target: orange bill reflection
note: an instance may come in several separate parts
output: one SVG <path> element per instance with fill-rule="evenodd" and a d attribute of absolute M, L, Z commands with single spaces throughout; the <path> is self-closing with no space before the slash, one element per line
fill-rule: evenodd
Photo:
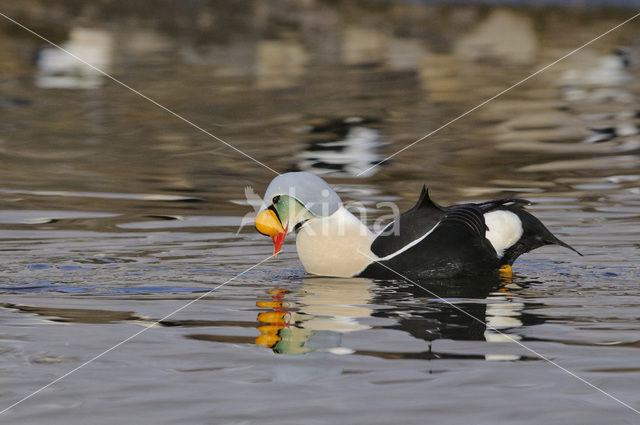
<path fill-rule="evenodd" d="M 312 278 L 305 280 L 300 290 L 295 292 L 279 289 L 268 291 L 271 299 L 256 302 L 256 306 L 267 310 L 259 313 L 257 319 L 260 324 L 258 328 L 260 334 L 255 340 L 256 344 L 271 348 L 275 352 L 285 354 L 302 354 L 312 351 L 326 351 L 338 354 L 345 354 L 353 351 L 341 346 L 342 335 L 348 332 L 370 328 L 360 323 L 357 319 L 371 316 L 371 310 L 365 306 L 370 302 L 372 282 L 362 279 Z"/>

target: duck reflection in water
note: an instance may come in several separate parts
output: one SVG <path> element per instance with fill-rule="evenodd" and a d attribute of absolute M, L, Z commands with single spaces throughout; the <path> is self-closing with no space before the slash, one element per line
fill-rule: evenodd
<path fill-rule="evenodd" d="M 274 352 L 284 354 L 299 354 L 321 351 L 337 354 L 356 354 L 387 358 L 437 359 L 444 358 L 502 360 L 522 360 L 530 358 L 503 352 L 505 346 L 483 353 L 452 353 L 433 351 L 436 340 L 503 342 L 519 341 L 520 336 L 506 330 L 541 321 L 533 316 L 523 314 L 525 304 L 515 298 L 514 294 L 520 287 L 514 283 L 510 273 L 504 273 L 494 278 L 485 278 L 473 281 L 435 281 L 414 283 L 399 281 L 384 281 L 374 282 L 370 280 L 315 277 L 307 277 L 299 291 L 276 289 L 268 291 L 271 299 L 257 302 L 257 306 L 266 309 L 258 314 L 260 336 L 255 339 L 257 344 L 272 348 Z M 387 350 L 363 350 L 342 346 L 342 339 L 345 334 L 366 329 L 379 330 L 399 330 L 428 343 L 427 350 L 415 352 Z M 385 325 L 385 318 L 393 323 Z"/>
<path fill-rule="evenodd" d="M 260 336 L 256 340 L 257 344 L 271 347 L 275 352 L 285 354 L 301 354 L 313 351 L 328 351 L 337 354 L 348 354 L 353 351 L 340 346 L 342 334 L 359 330 L 370 329 L 358 320 L 371 316 L 373 310 L 368 307 L 373 298 L 371 292 L 375 285 L 369 280 L 357 278 L 339 278 L 309 277 L 304 279 L 304 284 L 301 290 L 294 292 L 278 289 L 268 291 L 273 300 L 257 302 L 258 307 L 269 308 L 270 310 L 258 314 Z"/>

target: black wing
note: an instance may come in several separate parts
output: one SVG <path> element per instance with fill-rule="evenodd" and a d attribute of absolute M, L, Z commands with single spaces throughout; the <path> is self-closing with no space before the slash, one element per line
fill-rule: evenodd
<path fill-rule="evenodd" d="M 447 207 L 447 212 L 442 222 L 444 224 L 455 223 L 456 225 L 461 224 L 467 226 L 472 233 L 474 237 L 484 237 L 486 229 L 486 226 L 482 210 L 477 205 L 471 204 L 461 204 Z"/>
<path fill-rule="evenodd" d="M 402 214 L 392 222 L 376 237 L 371 246 L 371 251 L 379 257 L 384 257 L 396 252 L 417 239 L 423 236 L 439 222 L 443 219 L 446 214 L 445 210 L 430 199 L 426 186 L 423 186 L 419 199 L 414 207 Z"/>
<path fill-rule="evenodd" d="M 430 233 L 416 244 L 388 259 L 370 264 L 360 275 L 364 277 L 389 279 L 400 278 L 399 273 L 408 277 L 417 279 L 429 277 L 453 276 L 477 271 L 481 272 L 495 269 L 498 264 L 497 255 L 491 244 L 485 237 L 486 226 L 481 208 L 473 204 L 464 204 L 449 207 L 440 220 Z"/>

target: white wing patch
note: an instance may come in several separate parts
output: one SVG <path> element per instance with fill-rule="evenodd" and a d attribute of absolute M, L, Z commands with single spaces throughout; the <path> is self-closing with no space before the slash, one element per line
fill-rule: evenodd
<path fill-rule="evenodd" d="M 504 251 L 515 244 L 521 237 L 523 233 L 523 228 L 521 220 L 516 214 L 509 211 L 499 210 L 484 214 L 485 222 L 489 230 L 486 232 L 485 236 L 492 244 L 500 259 L 504 254 Z"/>

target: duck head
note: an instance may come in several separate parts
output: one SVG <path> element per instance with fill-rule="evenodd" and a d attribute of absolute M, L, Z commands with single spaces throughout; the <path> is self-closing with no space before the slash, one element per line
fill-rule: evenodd
<path fill-rule="evenodd" d="M 298 229 L 308 221 L 330 216 L 343 206 L 340 198 L 331 187 L 324 180 L 317 176 L 306 172 L 292 172 L 279 175 L 273 179 L 266 191 L 261 209 L 255 220 L 255 226 L 259 233 L 272 237 L 274 246 L 273 252 L 276 256 L 281 248 L 287 234 Z"/>

